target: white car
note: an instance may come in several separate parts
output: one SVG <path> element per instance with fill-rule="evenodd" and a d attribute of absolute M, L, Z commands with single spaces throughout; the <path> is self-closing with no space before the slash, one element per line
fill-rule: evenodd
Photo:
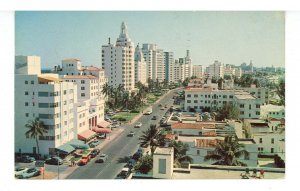
<path fill-rule="evenodd" d="M 140 122 L 139 122 L 133 127 L 137 128 L 141 128 L 142 127 L 142 123 Z"/>
<path fill-rule="evenodd" d="M 26 167 L 17 167 L 15 170 L 15 177 L 16 177 L 27 171 L 29 169 Z"/>
<path fill-rule="evenodd" d="M 152 113 L 152 111 L 148 111 L 144 114 L 147 115 L 153 114 Z"/>
<path fill-rule="evenodd" d="M 28 169 L 21 174 L 16 177 L 19 178 L 28 178 L 40 175 L 41 173 L 41 171 L 39 169 L 35 168 L 30 168 Z"/>

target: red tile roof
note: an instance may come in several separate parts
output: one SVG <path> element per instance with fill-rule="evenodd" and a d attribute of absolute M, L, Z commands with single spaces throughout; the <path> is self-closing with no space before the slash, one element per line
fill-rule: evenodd
<path fill-rule="evenodd" d="M 216 131 L 207 131 L 202 134 L 202 135 L 208 137 L 216 137 Z"/>
<path fill-rule="evenodd" d="M 215 128 L 215 124 L 199 123 L 175 123 L 171 125 L 171 128 L 174 129 L 196 129 L 211 128 Z"/>
<path fill-rule="evenodd" d="M 165 137 L 166 138 L 164 139 L 175 140 L 175 134 L 166 134 Z"/>
<path fill-rule="evenodd" d="M 65 74 L 64 79 L 96 79 L 98 78 L 92 75 L 66 75 Z"/>

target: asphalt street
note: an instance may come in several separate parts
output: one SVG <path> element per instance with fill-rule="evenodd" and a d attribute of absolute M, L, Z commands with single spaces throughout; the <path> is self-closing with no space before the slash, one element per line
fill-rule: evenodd
<path fill-rule="evenodd" d="M 138 120 L 134 123 L 130 125 L 122 125 L 118 128 L 124 128 L 124 130 L 120 136 L 113 140 L 101 150 L 101 154 L 102 153 L 108 154 L 108 160 L 103 163 L 95 163 L 95 159 L 92 159 L 87 165 L 78 167 L 73 173 L 69 175 L 66 179 L 114 179 L 124 166 L 126 163 L 124 159 L 134 154 L 138 150 L 140 141 L 139 138 L 142 134 L 142 131 L 144 131 L 150 127 L 150 124 L 157 124 L 161 118 L 165 113 L 168 109 L 160 110 L 159 104 L 171 106 L 173 102 L 172 98 L 176 90 L 172 90 L 163 98 L 156 104 L 153 105 L 152 108 L 153 113 L 150 115 L 144 115 Z M 134 125 L 138 122 L 142 122 L 142 128 L 134 128 Z M 131 130 L 136 134 L 132 137 L 127 136 Z M 153 115 L 157 116 L 157 120 L 151 120 Z"/>

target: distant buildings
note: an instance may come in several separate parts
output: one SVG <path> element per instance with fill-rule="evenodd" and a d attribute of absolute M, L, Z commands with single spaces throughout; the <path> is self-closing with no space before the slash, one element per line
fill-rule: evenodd
<path fill-rule="evenodd" d="M 214 78 L 218 79 L 220 78 L 224 78 L 224 64 L 220 63 L 222 62 L 216 61 L 215 62 L 207 67 L 207 72 L 209 76 L 209 78 Z"/>
<path fill-rule="evenodd" d="M 120 85 L 120 84 L 124 85 L 125 90 L 130 92 L 134 90 L 135 82 L 135 74 L 134 51 L 134 45 L 130 38 L 129 38 L 126 24 L 123 22 L 121 25 L 121 29 L 120 34 L 115 44 L 111 44 L 109 39 L 108 45 L 102 45 L 102 68 L 105 69 L 105 74 L 108 78 L 108 84 L 111 86 L 116 87 Z"/>
<path fill-rule="evenodd" d="M 144 58 L 143 54 L 138 44 L 135 50 L 134 60 L 135 64 L 135 83 L 139 82 L 145 85 L 147 84 L 147 65 Z"/>
<path fill-rule="evenodd" d="M 197 78 L 203 78 L 203 70 L 202 65 L 193 65 L 193 70 L 192 68 L 193 74 L 192 76 L 195 76 Z"/>

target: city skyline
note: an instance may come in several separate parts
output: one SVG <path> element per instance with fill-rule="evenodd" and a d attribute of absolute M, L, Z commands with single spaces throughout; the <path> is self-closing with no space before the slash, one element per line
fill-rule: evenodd
<path fill-rule="evenodd" d="M 15 25 L 16 36 L 15 50 L 16 55 L 36 55 L 41 56 L 43 67 L 51 67 L 61 63 L 61 60 L 68 58 L 76 58 L 81 59 L 84 65 L 93 65 L 101 68 L 101 46 L 108 43 L 108 37 L 114 43 L 119 33 L 121 21 L 124 21 L 128 27 L 128 33 L 134 44 L 153 43 L 157 44 L 159 48 L 168 51 L 174 52 L 175 60 L 185 56 L 186 50 L 190 50 L 193 64 L 207 66 L 217 60 L 225 64 L 241 65 L 245 61 L 248 65 L 251 59 L 255 67 L 264 67 L 269 66 L 280 67 L 284 67 L 285 63 L 284 48 L 284 40 L 285 36 L 284 31 L 285 19 L 284 12 L 206 12 L 202 11 L 188 12 L 131 12 L 127 11 L 119 12 L 112 12 L 106 11 L 104 12 L 16 12 L 15 17 L 16 24 Z"/>

